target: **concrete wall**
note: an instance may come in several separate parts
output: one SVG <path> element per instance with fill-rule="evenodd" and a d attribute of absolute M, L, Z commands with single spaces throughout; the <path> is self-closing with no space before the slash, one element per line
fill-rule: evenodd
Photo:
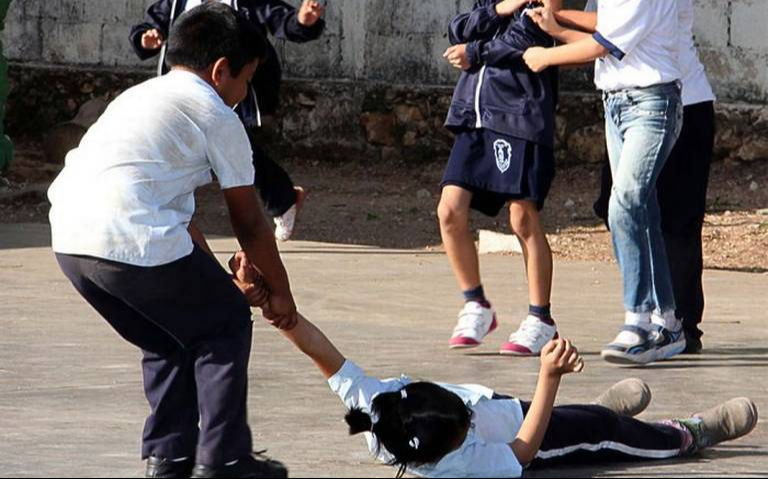
<path fill-rule="evenodd" d="M 451 85 L 457 74 L 441 60 L 441 54 L 447 46 L 446 25 L 455 14 L 470 7 L 473 0 L 330 0 L 328 19 L 329 29 L 323 40 L 306 46 L 278 45 L 285 62 L 287 75 L 296 78 L 365 80 L 400 84 Z M 150 67 L 152 62 L 142 63 L 135 58 L 126 39 L 130 25 L 142 17 L 144 8 L 153 0 L 13 0 L 4 39 L 11 60 L 36 64 L 114 67 Z M 697 11 L 697 35 L 703 57 L 721 98 L 726 100 L 768 103 L 768 36 L 765 31 L 768 20 L 768 0 L 695 0 Z M 565 84 L 576 89 L 589 89 L 587 73 L 571 73 Z M 584 0 L 571 0 L 569 5 L 579 7 Z M 288 0 L 295 4 L 300 0 Z"/>

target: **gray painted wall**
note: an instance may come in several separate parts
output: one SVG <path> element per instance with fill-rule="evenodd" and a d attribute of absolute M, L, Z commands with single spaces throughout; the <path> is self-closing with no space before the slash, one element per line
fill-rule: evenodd
<path fill-rule="evenodd" d="M 287 75 L 299 78 L 363 80 L 403 84 L 448 85 L 455 81 L 456 73 L 442 61 L 441 54 L 447 46 L 446 25 L 457 12 L 470 8 L 473 0 L 330 0 L 328 33 L 321 41 L 305 46 L 277 45 L 285 61 Z M 152 62 L 138 62 L 127 41 L 128 28 L 142 17 L 144 8 L 153 0 L 13 0 L 4 37 L 10 60 L 47 65 L 119 67 L 123 68 L 152 67 Z M 695 0 L 697 11 L 697 36 L 703 58 L 720 97 L 727 100 L 768 103 L 768 36 L 765 30 L 768 23 L 768 0 Z M 570 5 L 579 6 L 583 1 L 571 0 Z M 589 88 L 583 81 L 580 87 Z M 288 0 L 295 4 L 300 0 Z"/>

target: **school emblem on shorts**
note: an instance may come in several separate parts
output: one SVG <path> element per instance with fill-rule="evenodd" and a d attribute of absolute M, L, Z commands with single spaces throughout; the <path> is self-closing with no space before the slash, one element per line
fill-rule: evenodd
<path fill-rule="evenodd" d="M 509 169 L 511 165 L 512 157 L 512 147 L 510 143 L 504 140 L 496 140 L 494 143 L 494 148 L 497 166 L 502 174 L 506 173 Z"/>

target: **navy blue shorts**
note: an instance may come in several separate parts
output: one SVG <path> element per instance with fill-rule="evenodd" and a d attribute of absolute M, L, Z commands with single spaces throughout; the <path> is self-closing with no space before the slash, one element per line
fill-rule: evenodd
<path fill-rule="evenodd" d="M 474 193 L 471 208 L 492 217 L 497 216 L 509 201 L 524 200 L 534 202 L 542 210 L 555 176 L 555 162 L 553 149 L 528 141 L 482 129 L 465 131 L 457 135 L 441 186 L 458 186 Z"/>

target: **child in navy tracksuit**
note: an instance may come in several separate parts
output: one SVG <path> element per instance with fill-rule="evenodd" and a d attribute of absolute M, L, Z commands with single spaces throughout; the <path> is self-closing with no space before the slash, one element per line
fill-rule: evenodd
<path fill-rule="evenodd" d="M 275 219 L 277 238 L 284 241 L 289 239 L 293 232 L 297 213 L 306 195 L 304 189 L 295 187 L 290 177 L 254 140 L 255 130 L 261 127 L 261 116 L 274 114 L 279 106 L 279 94 L 282 72 L 277 54 L 273 46 L 269 44 L 269 57 L 259 69 L 252 80 L 252 89 L 245 101 L 238 106 L 237 111 L 248 131 L 254 153 L 253 159 L 256 170 L 256 183 L 267 211 Z M 325 23 L 322 17 L 325 8 L 318 1 L 306 0 L 299 10 L 280 0 L 217 0 L 231 6 L 245 15 L 264 35 L 271 34 L 276 38 L 298 43 L 304 43 L 318 39 L 324 30 Z M 204 0 L 160 0 L 149 7 L 144 22 L 132 27 L 129 40 L 140 59 L 145 60 L 161 54 L 160 72 L 165 73 L 163 45 L 171 26 L 181 14 L 201 4 Z"/>
<path fill-rule="evenodd" d="M 439 213 L 443 242 L 466 301 L 450 344 L 453 349 L 476 348 L 497 326 L 496 315 L 485 295 L 480 278 L 478 255 L 469 227 L 469 210 L 474 209 L 494 217 L 509 203 L 511 228 L 523 245 L 529 281 L 530 310 L 519 330 L 501 347 L 502 354 L 518 356 L 538 355 L 545 344 L 557 336 L 557 329 L 551 315 L 552 253 L 541 225 L 539 215 L 554 179 L 554 137 L 557 84 L 556 72 L 552 70 L 537 74 L 528 69 L 520 57 L 531 46 L 550 46 L 554 41 L 523 13 L 525 7 L 537 5 L 523 0 L 477 0 L 472 12 L 458 16 L 451 24 L 450 40 L 453 45 L 444 55 L 454 66 L 464 71 L 456 88 L 446 125 L 457 136 L 444 178 Z"/>

